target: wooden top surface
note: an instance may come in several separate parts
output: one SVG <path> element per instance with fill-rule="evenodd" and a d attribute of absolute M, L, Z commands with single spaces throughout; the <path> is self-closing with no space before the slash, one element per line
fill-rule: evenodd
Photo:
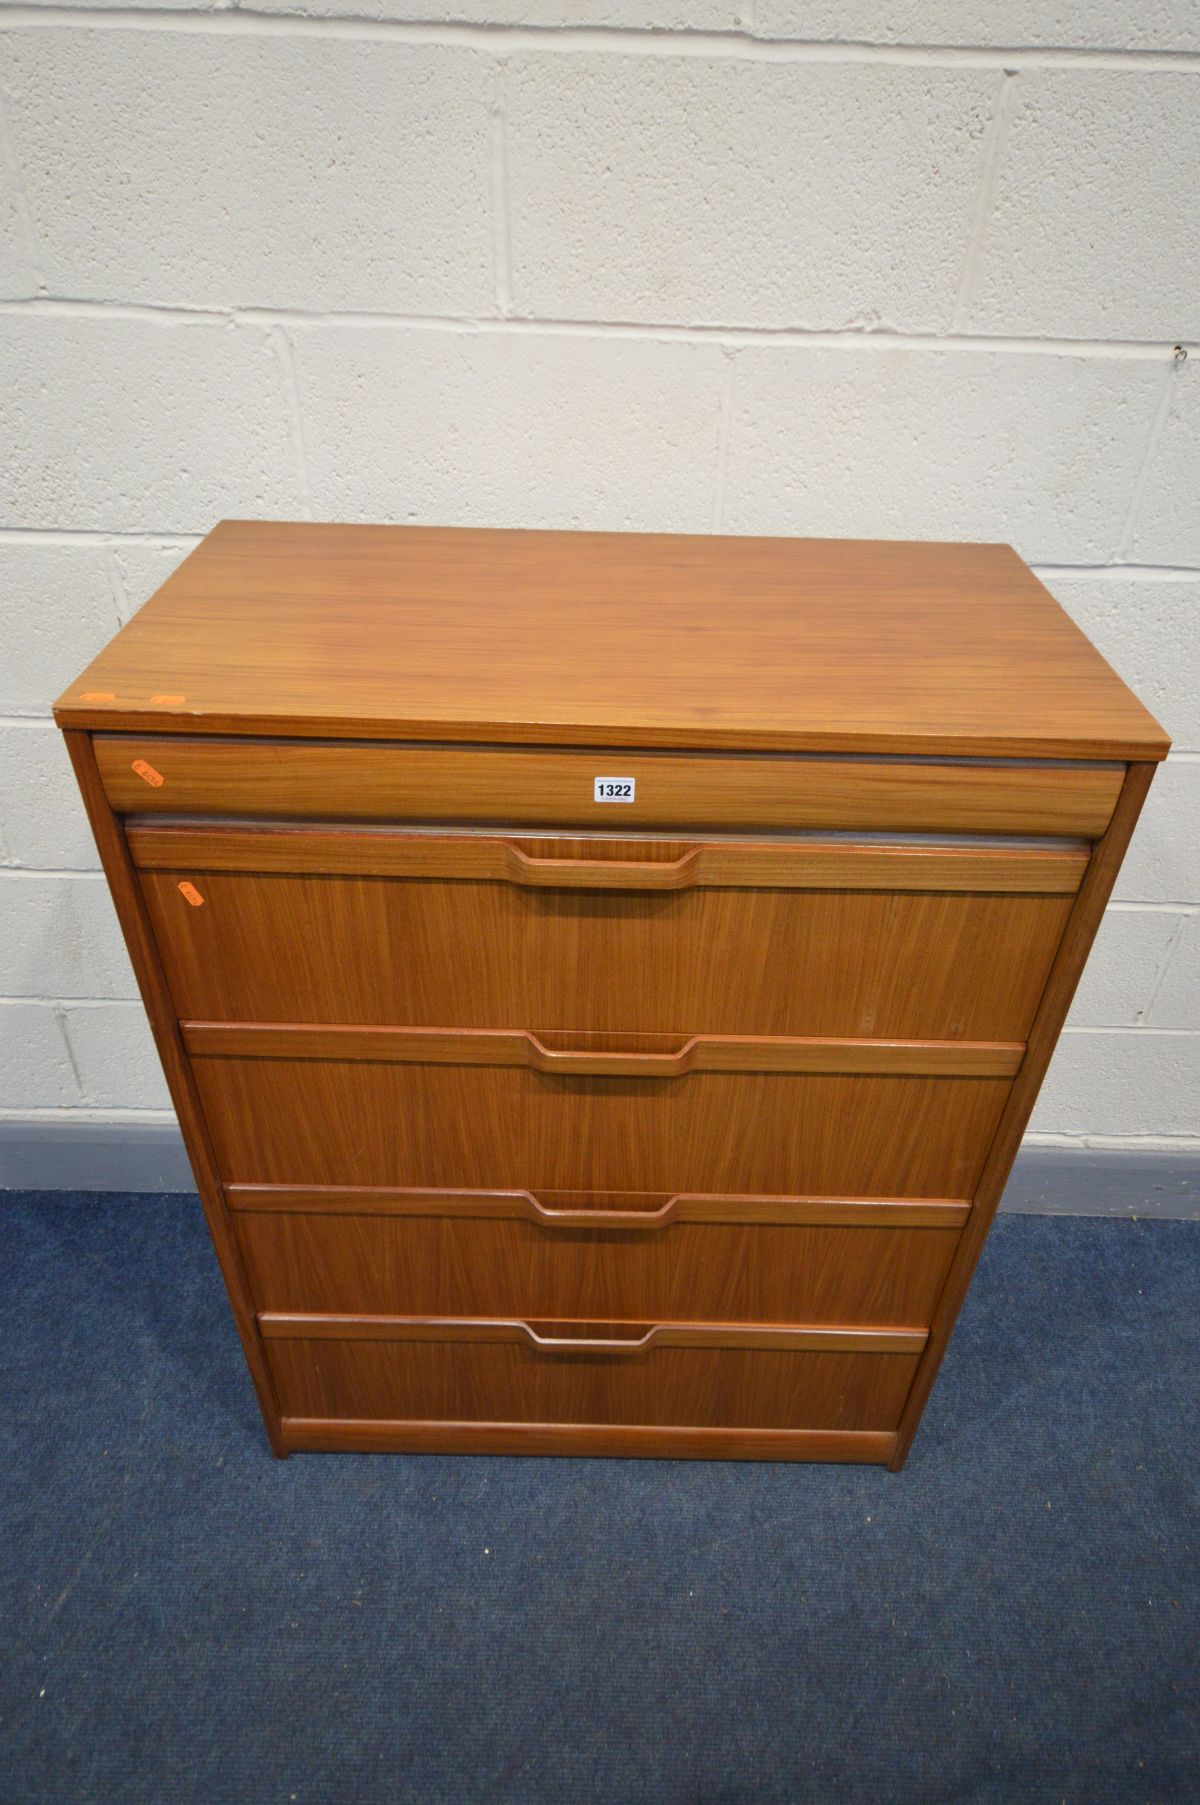
<path fill-rule="evenodd" d="M 60 699 L 54 711 L 62 727 L 338 737 L 948 755 L 1161 759 L 1169 738 L 1008 546 L 768 539 L 236 522 L 221 522 Z"/>

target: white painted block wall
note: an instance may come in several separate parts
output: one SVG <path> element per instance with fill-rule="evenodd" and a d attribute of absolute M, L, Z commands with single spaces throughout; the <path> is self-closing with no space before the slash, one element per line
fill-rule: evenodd
<path fill-rule="evenodd" d="M 1200 366 L 1174 352 L 1200 336 L 1200 9 L 1187 0 L 1008 1 L 742 0 L 260 0 L 251 8 L 176 0 L 0 7 L 0 755 L 0 1109 L 11 1118 L 163 1119 L 169 1105 L 48 703 L 216 519 L 226 515 L 705 531 L 1010 540 L 1175 735 L 1034 1121 L 1040 1140 L 1200 1148 Z"/>

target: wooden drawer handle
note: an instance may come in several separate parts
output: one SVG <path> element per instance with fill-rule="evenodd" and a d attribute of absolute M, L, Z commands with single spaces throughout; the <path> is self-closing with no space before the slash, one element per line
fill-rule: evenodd
<path fill-rule="evenodd" d="M 1070 894 L 1076 892 L 1089 863 L 1087 847 L 951 843 L 944 840 L 732 840 L 698 844 L 675 840 L 653 850 L 680 853 L 674 860 L 543 856 L 527 853 L 519 840 L 481 834 L 421 833 L 407 829 L 304 828 L 291 825 L 148 824 L 144 819 L 127 826 L 127 842 L 139 869 L 196 875 L 201 872 L 432 879 L 502 882 L 525 887 L 671 892 L 699 887 L 801 890 L 931 890 L 962 894 Z"/>
<path fill-rule="evenodd" d="M 528 855 L 512 842 L 503 841 L 507 880 L 522 886 L 545 888 L 582 888 L 612 890 L 668 891 L 693 887 L 699 879 L 699 862 L 704 849 L 696 845 L 676 860 L 667 862 L 537 858 Z"/>
<path fill-rule="evenodd" d="M 524 1032 L 527 1065 L 551 1075 L 584 1075 L 674 1078 L 686 1075 L 695 1063 L 700 1037 L 693 1036 L 673 1052 L 630 1052 L 548 1048 L 533 1031 Z"/>
<path fill-rule="evenodd" d="M 925 1328 L 897 1327 L 806 1326 L 752 1323 L 533 1322 L 514 1318 L 419 1318 L 264 1312 L 257 1317 L 259 1328 L 266 1339 L 407 1341 L 517 1343 L 541 1354 L 597 1354 L 629 1357 L 643 1354 L 657 1347 L 694 1348 L 728 1347 L 796 1352 L 807 1351 L 920 1354 L 929 1334 Z"/>
<path fill-rule="evenodd" d="M 1025 1049 L 1020 1042 L 904 1041 L 708 1035 L 694 1035 L 667 1051 L 607 1050 L 590 1046 L 554 1048 L 532 1030 L 360 1027 L 248 1022 L 184 1022 L 180 1023 L 185 1048 L 195 1058 L 212 1057 L 384 1061 L 444 1064 L 521 1066 L 552 1076 L 679 1078 L 691 1072 L 734 1072 L 900 1074 L 957 1077 L 1012 1077 L 1019 1068 Z M 548 1038 L 557 1038 L 560 1031 L 546 1031 Z M 652 1035 L 652 1043 L 669 1037 Z"/>
<path fill-rule="evenodd" d="M 896 1228 L 959 1230 L 969 1221 L 972 1206 L 967 1200 L 948 1198 L 866 1198 L 756 1193 L 615 1193 L 619 1207 L 609 1208 L 571 1202 L 580 1193 L 552 1192 L 562 1204 L 548 1202 L 526 1189 L 492 1190 L 333 1186 L 295 1187 L 274 1184 L 234 1183 L 224 1186 L 229 1209 L 244 1214 L 374 1217 L 438 1220 L 519 1220 L 538 1227 L 605 1230 L 656 1229 L 675 1223 L 789 1226 L 841 1226 L 855 1229 Z M 631 1196 L 645 1199 L 645 1208 L 628 1205 Z"/>
<path fill-rule="evenodd" d="M 700 1325 L 667 1323 L 623 1326 L 643 1332 L 629 1335 L 544 1333 L 532 1322 L 516 1320 L 506 1325 L 541 1355 L 577 1354 L 627 1357 L 645 1354 L 657 1347 L 735 1347 L 769 1349 L 777 1351 L 836 1351 L 920 1353 L 928 1336 L 925 1329 L 846 1328 L 838 1327 L 798 1328 L 770 1325 Z M 604 1330 L 611 1325 L 585 1325 Z"/>
<path fill-rule="evenodd" d="M 575 1353 L 588 1355 L 621 1356 L 634 1356 L 647 1352 L 662 1335 L 661 1325 L 647 1325 L 641 1334 L 627 1336 L 543 1333 L 533 1324 L 527 1321 L 516 1321 L 512 1325 L 528 1342 L 536 1352 L 548 1354 Z"/>
<path fill-rule="evenodd" d="M 653 1210 L 572 1209 L 548 1207 L 530 1192 L 521 1195 L 538 1226 L 567 1229 L 610 1229 L 657 1230 L 669 1225 L 676 1216 L 683 1198 L 678 1193 Z"/>

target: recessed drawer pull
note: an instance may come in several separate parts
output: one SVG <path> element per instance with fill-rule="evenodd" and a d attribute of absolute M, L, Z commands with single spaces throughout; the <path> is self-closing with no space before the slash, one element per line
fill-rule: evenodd
<path fill-rule="evenodd" d="M 127 841 L 135 863 L 143 872 L 222 872 L 252 880 L 271 874 L 314 877 L 441 879 L 512 883 L 515 887 L 654 890 L 737 889 L 918 892 L 969 895 L 1070 895 L 1078 889 L 1090 856 L 1086 844 L 963 843 L 908 838 L 723 840 L 695 844 L 628 839 L 604 844 L 604 857 L 591 857 L 586 834 L 567 836 L 576 849 L 549 856 L 516 839 L 482 833 L 420 832 L 407 828 L 224 824 L 194 822 L 154 823 L 141 816 L 127 826 Z"/>
<path fill-rule="evenodd" d="M 771 1325 L 627 1324 L 617 1325 L 539 1324 L 518 1320 L 498 1326 L 512 1329 L 539 1354 L 631 1357 L 645 1354 L 656 1348 L 729 1346 L 787 1351 L 842 1350 L 919 1353 L 926 1342 L 924 1329 L 887 1329 L 795 1328 Z M 556 1332 L 568 1326 L 573 1330 L 583 1327 L 601 1331 L 590 1334 Z"/>
<path fill-rule="evenodd" d="M 617 1197 L 618 1208 L 571 1200 L 595 1197 L 596 1193 L 549 1192 L 550 1202 L 526 1189 L 434 1189 L 340 1186 L 293 1187 L 284 1185 L 231 1183 L 224 1187 L 229 1209 L 245 1217 L 328 1219 L 335 1237 L 340 1216 L 360 1217 L 368 1224 L 389 1218 L 430 1223 L 443 1219 L 484 1225 L 523 1220 L 531 1226 L 617 1229 L 679 1225 L 772 1225 L 779 1228 L 840 1227 L 861 1230 L 931 1229 L 954 1232 L 967 1223 L 972 1205 L 963 1198 L 832 1197 L 702 1192 L 604 1194 Z"/>
<path fill-rule="evenodd" d="M 551 859 L 532 857 L 510 842 L 502 842 L 509 881 L 528 887 L 579 888 L 612 890 L 678 890 L 692 887 L 701 879 L 700 862 L 704 848 L 695 846 L 673 861 L 614 861 L 579 859 Z"/>
<path fill-rule="evenodd" d="M 859 1039 L 698 1034 L 663 1050 L 599 1048 L 594 1045 L 551 1047 L 533 1030 L 375 1028 L 243 1022 L 184 1022 L 180 1024 L 186 1049 L 195 1058 L 314 1060 L 523 1067 L 552 1076 L 680 1078 L 690 1073 L 741 1072 L 884 1074 L 923 1074 L 956 1077 L 1011 1077 L 1019 1068 L 1024 1051 L 1022 1042 Z M 672 1037 L 653 1035 L 644 1037 L 655 1043 Z M 559 1031 L 545 1030 L 547 1037 L 558 1038 Z"/>
<path fill-rule="evenodd" d="M 681 1194 L 671 1197 L 655 1210 L 565 1209 L 548 1207 L 531 1193 L 524 1193 L 529 1209 L 539 1226 L 564 1229 L 655 1230 L 668 1226 L 677 1215 L 682 1199 Z"/>
<path fill-rule="evenodd" d="M 784 1351 L 851 1351 L 863 1353 L 919 1353 L 927 1342 L 927 1329 L 912 1327 L 862 1327 L 760 1323 L 530 1321 L 522 1318 L 403 1317 L 266 1311 L 258 1315 L 259 1330 L 267 1340 L 398 1341 L 519 1343 L 539 1353 L 636 1356 L 655 1348 L 722 1347 Z"/>
<path fill-rule="evenodd" d="M 533 1323 L 520 1322 L 514 1325 L 524 1334 L 536 1352 L 549 1354 L 574 1353 L 587 1355 L 628 1356 L 644 1353 L 660 1338 L 661 1330 L 660 1325 L 648 1325 L 641 1334 L 627 1336 L 563 1334 L 542 1334 Z"/>
<path fill-rule="evenodd" d="M 587 1048 L 573 1049 L 556 1049 L 548 1047 L 532 1032 L 526 1031 L 527 1063 L 536 1070 L 551 1074 L 610 1075 L 618 1076 L 672 1078 L 685 1076 L 694 1066 L 701 1037 L 693 1036 L 672 1052 L 601 1051 Z"/>

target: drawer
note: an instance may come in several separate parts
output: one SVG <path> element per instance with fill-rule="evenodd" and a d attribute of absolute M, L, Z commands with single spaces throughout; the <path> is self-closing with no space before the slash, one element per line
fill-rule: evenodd
<path fill-rule="evenodd" d="M 196 1081 L 223 1177 L 228 1183 L 500 1189 L 517 1182 L 533 1190 L 593 1190 L 963 1199 L 971 1196 L 1009 1088 L 1008 1075 L 930 1075 L 930 1065 L 947 1072 L 1009 1068 L 1020 1055 L 976 1045 L 912 1048 L 901 1043 L 728 1041 L 651 1054 L 587 1050 L 565 1055 L 517 1035 L 443 1035 L 374 1031 L 206 1028 L 185 1029 Z"/>
<path fill-rule="evenodd" d="M 264 1312 L 608 1320 L 695 1320 L 925 1327 L 929 1324 L 969 1208 L 952 1202 L 870 1204 L 787 1198 L 568 1193 L 538 1197 L 518 1192 L 295 1191 L 232 1186 L 226 1191 L 256 1306 Z"/>
<path fill-rule="evenodd" d="M 774 843 L 581 840 L 272 828 L 206 828 L 131 826 L 128 835 L 178 1014 L 189 1019 L 505 1028 L 528 1021 L 563 1030 L 1024 1039 L 1087 861 L 1086 852 L 1056 847 L 802 840 Z"/>
<path fill-rule="evenodd" d="M 429 821 L 500 821 L 573 828 L 690 827 L 868 829 L 1097 836 L 1105 831 L 1125 770 L 1118 764 L 934 761 L 785 755 L 592 752 L 97 734 L 96 755 L 107 798 L 116 812 Z M 598 793 L 615 787 L 626 800 L 597 799 Z"/>
<path fill-rule="evenodd" d="M 260 1320 L 271 1371 L 284 1418 L 554 1425 L 613 1425 L 739 1429 L 895 1430 L 924 1345 L 924 1335 L 838 1336 L 836 1332 L 679 1324 L 651 1325 L 267 1317 Z"/>

